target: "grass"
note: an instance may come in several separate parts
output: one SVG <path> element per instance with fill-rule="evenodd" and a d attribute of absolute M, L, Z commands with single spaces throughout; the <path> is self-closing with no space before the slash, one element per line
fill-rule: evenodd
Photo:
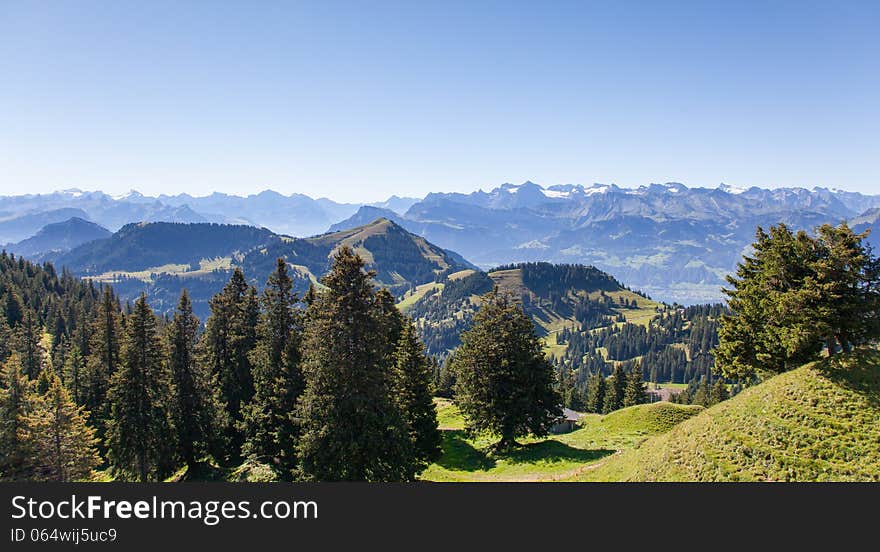
<path fill-rule="evenodd" d="M 646 440 L 641 446 L 624 453 L 597 469 L 579 476 L 579 480 L 604 481 L 880 481 L 880 352 L 862 351 L 852 355 L 819 361 L 769 379 L 679 425 L 667 433 Z"/>
<path fill-rule="evenodd" d="M 521 446 L 506 452 L 489 452 L 498 438 L 492 435 L 468 436 L 463 429 L 464 421 L 455 405 L 447 399 L 434 399 L 438 409 L 439 428 L 443 429 L 442 457 L 421 475 L 422 480 L 447 482 L 478 481 L 554 481 L 574 478 L 581 472 L 592 469 L 605 459 L 619 451 L 631 448 L 647 436 L 667 430 L 680 421 L 699 412 L 703 408 L 663 403 L 647 404 L 628 408 L 606 415 L 586 415 L 581 422 L 582 427 L 574 432 L 542 438 L 525 438 L 520 440 Z"/>
<path fill-rule="evenodd" d="M 413 306 L 431 290 L 442 290 L 444 286 L 444 283 L 429 282 L 418 286 L 411 292 L 407 292 L 397 306 L 401 311 L 405 312 Z"/>

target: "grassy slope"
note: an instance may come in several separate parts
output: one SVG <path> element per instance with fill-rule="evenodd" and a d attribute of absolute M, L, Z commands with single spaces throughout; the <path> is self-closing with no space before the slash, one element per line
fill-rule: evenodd
<path fill-rule="evenodd" d="M 880 480 L 880 354 L 872 351 L 858 353 L 847 358 L 817 362 L 772 378 L 678 426 L 668 433 L 649 439 L 641 446 L 625 453 L 579 478 L 583 480 L 606 481 L 610 480 L 655 481 L 672 480 L 695 481 L 767 481 Z"/>
<path fill-rule="evenodd" d="M 485 451 L 497 438 L 491 436 L 469 437 L 463 432 L 464 422 L 457 408 L 449 400 L 437 399 L 439 425 L 443 431 L 443 456 L 422 474 L 421 479 L 432 481 L 553 481 L 574 478 L 584 471 L 593 469 L 599 462 L 618 451 L 633 447 L 647 436 L 668 430 L 677 423 L 701 411 L 701 407 L 682 406 L 669 403 L 658 403 L 627 408 L 605 416 L 587 415 L 582 421 L 582 428 L 568 434 L 556 435 L 541 439 L 521 439 L 524 446 L 509 453 L 487 455 Z"/>

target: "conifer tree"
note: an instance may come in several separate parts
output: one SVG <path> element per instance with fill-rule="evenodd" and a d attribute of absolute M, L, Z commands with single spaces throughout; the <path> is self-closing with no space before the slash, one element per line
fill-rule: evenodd
<path fill-rule="evenodd" d="M 716 365 L 725 377 L 732 378 L 760 376 L 789 370 L 816 358 L 824 348 L 830 355 L 880 338 L 880 265 L 862 241 L 868 234 L 856 234 L 845 224 L 835 227 L 825 225 L 819 228 L 815 238 L 802 231 L 794 233 L 781 223 L 771 228 L 769 233 L 758 227 L 751 257 L 746 255 L 737 268 L 736 275 L 727 277 L 731 289 L 725 289 L 731 314 L 722 316 L 718 330 L 719 343 L 714 351 Z"/>
<path fill-rule="evenodd" d="M 729 393 L 727 387 L 723 379 L 719 377 L 715 381 L 709 392 L 709 404 L 715 404 L 727 400 L 729 397 Z"/>
<path fill-rule="evenodd" d="M 224 425 L 223 412 L 215 376 L 197 362 L 195 351 L 199 321 L 193 314 L 191 301 L 187 292 L 182 290 L 171 324 L 167 326 L 169 347 L 170 370 L 173 392 L 171 411 L 176 440 L 177 451 L 190 470 L 195 469 L 200 455 L 218 451 Z"/>
<path fill-rule="evenodd" d="M 637 361 L 626 375 L 626 384 L 624 394 L 623 402 L 622 406 L 626 407 L 644 403 L 647 399 L 646 386 L 643 377 L 641 363 Z"/>
<path fill-rule="evenodd" d="M 23 318 L 18 328 L 17 335 L 17 348 L 20 354 L 22 369 L 24 373 L 29 379 L 34 380 L 38 377 L 43 368 L 44 360 L 44 353 L 41 341 L 41 328 L 34 312 L 30 309 L 25 309 Z"/>
<path fill-rule="evenodd" d="M 109 397 L 111 404 L 111 415 L 108 425 L 108 456 L 115 470 L 125 476 L 134 478 L 142 482 L 161 477 L 169 456 L 169 438 L 172 434 L 168 409 L 171 397 L 169 380 L 156 318 L 142 294 L 136 302 L 126 322 L 124 339 L 122 345 L 120 367 L 112 377 Z"/>
<path fill-rule="evenodd" d="M 552 425 L 561 415 L 561 398 L 554 388 L 554 370 L 544 356 L 542 343 L 536 333 L 532 322 L 520 306 L 495 289 L 482 297 L 481 306 L 474 318 L 474 326 L 462 334 L 462 344 L 455 355 L 456 401 L 465 419 L 467 429 L 472 432 L 489 431 L 500 435 L 500 440 L 494 447 L 500 451 L 515 445 L 517 437 L 530 433 L 539 436 L 546 435 Z"/>
<path fill-rule="evenodd" d="M 602 411 L 606 414 L 618 409 L 622 407 L 626 388 L 626 374 L 620 364 L 617 364 L 611 376 L 607 379 Z"/>
<path fill-rule="evenodd" d="M 51 373 L 48 377 L 49 385 L 45 393 L 35 399 L 35 406 L 24 419 L 24 438 L 29 444 L 31 472 L 28 479 L 47 481 L 74 481 L 86 479 L 91 475 L 93 469 L 100 464 L 100 458 L 96 449 L 97 441 L 94 429 L 87 425 L 84 408 L 75 404 L 56 373 Z"/>
<path fill-rule="evenodd" d="M 79 405 L 82 405 L 87 395 L 87 391 L 84 372 L 86 359 L 82 355 L 78 345 L 74 343 L 71 347 L 66 357 L 62 368 L 64 376 L 64 384 L 68 389 L 74 402 Z"/>
<path fill-rule="evenodd" d="M 420 463 L 422 468 L 439 457 L 442 437 L 438 429 L 437 416 L 431 393 L 431 364 L 424 352 L 424 347 L 418 338 L 411 322 L 405 321 L 402 326 L 394 357 L 395 364 L 393 396 L 404 422 L 407 426 L 415 452 L 416 461 Z"/>
<path fill-rule="evenodd" d="M 107 394 L 111 378 L 119 368 L 120 352 L 121 324 L 118 304 L 109 287 L 104 287 L 101 299 L 96 308 L 89 344 L 90 353 L 88 357 L 83 375 L 83 392 L 82 403 L 89 413 L 89 424 L 97 430 L 99 438 L 105 437 L 106 422 L 110 412 Z"/>
<path fill-rule="evenodd" d="M 288 274 L 286 260 L 279 258 L 276 263 L 276 269 L 268 278 L 262 297 L 262 307 L 257 329 L 257 343 L 251 357 L 255 393 L 252 400 L 243 409 L 244 456 L 251 455 L 268 460 L 279 469 L 283 477 L 289 477 L 296 464 L 296 447 L 297 429 L 293 413 L 297 399 L 302 392 L 304 385 L 300 364 L 299 348 L 301 337 L 301 313 L 295 308 L 296 296 L 292 291 L 292 280 Z"/>
<path fill-rule="evenodd" d="M 7 360 L 3 367 L 0 391 L 0 480 L 28 479 L 28 470 L 32 454 L 28 447 L 28 441 L 24 438 L 25 426 L 25 419 L 32 409 L 33 397 L 32 383 L 21 370 L 21 360 L 18 354 L 14 353 Z"/>
<path fill-rule="evenodd" d="M 606 385 L 606 379 L 598 369 L 596 373 L 592 374 L 589 379 L 587 385 L 587 389 L 585 409 L 589 412 L 596 413 L 602 413 L 604 404 Z"/>
<path fill-rule="evenodd" d="M 301 426 L 299 450 L 303 478 L 330 481 L 403 481 L 413 479 L 419 466 L 408 428 L 391 396 L 393 376 L 392 367 L 388 363 L 389 340 L 379 330 L 385 320 L 371 282 L 374 273 L 363 271 L 364 261 L 345 245 L 334 256 L 331 271 L 320 280 L 327 289 L 313 294 L 306 315 L 303 350 L 303 369 L 306 385 L 297 408 Z"/>
<path fill-rule="evenodd" d="M 232 459 L 239 456 L 244 440 L 240 430 L 243 418 L 242 406 L 252 400 L 254 392 L 251 358 L 251 354 L 256 344 L 256 329 L 259 312 L 259 306 L 255 287 L 248 285 L 241 269 L 235 269 L 229 281 L 220 292 L 211 299 L 209 304 L 211 313 L 206 322 L 205 331 L 199 343 L 200 363 L 209 368 L 218 380 L 222 400 L 229 420 L 225 430 L 226 455 Z"/>

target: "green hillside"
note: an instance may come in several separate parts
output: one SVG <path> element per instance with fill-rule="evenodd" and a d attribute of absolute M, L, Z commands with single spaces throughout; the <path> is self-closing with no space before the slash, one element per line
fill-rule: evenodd
<path fill-rule="evenodd" d="M 526 263 L 496 268 L 487 272 L 469 270 L 451 274 L 443 286 L 427 286 L 413 291 L 403 296 L 399 307 L 412 317 L 422 332 L 422 336 L 430 353 L 441 356 L 459 345 L 458 335 L 469 326 L 473 315 L 479 307 L 480 297 L 495 287 L 520 299 L 526 312 L 536 324 L 537 331 L 545 337 L 548 353 L 561 354 L 566 349 L 557 345 L 556 335 L 566 329 L 588 330 L 626 322 L 645 324 L 656 316 L 663 306 L 626 288 L 611 276 L 591 266 L 575 265 L 554 265 L 547 263 Z"/>
<path fill-rule="evenodd" d="M 487 447 L 498 438 L 491 436 L 469 437 L 463 430 L 464 422 L 454 404 L 447 400 L 438 399 L 437 403 L 439 425 L 443 431 L 442 457 L 422 474 L 421 479 L 440 482 L 467 481 L 556 481 L 572 479 L 587 471 L 596 469 L 619 452 L 632 448 L 647 437 L 670 430 L 674 425 L 701 412 L 703 407 L 664 403 L 644 404 L 620 410 L 605 416 L 587 414 L 580 422 L 581 428 L 573 432 L 540 439 L 522 439 L 522 447 L 503 453 L 486 453 Z"/>
<path fill-rule="evenodd" d="M 582 476 L 581 480 L 604 481 L 880 481 L 880 353 L 862 351 L 848 356 L 816 362 L 777 376 L 709 409 L 665 434 L 651 438 L 636 449 L 627 452 Z"/>

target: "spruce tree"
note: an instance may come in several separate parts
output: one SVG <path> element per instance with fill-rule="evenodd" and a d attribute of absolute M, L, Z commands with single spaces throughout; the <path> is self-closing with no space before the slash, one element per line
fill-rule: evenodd
<path fill-rule="evenodd" d="M 438 428 L 437 416 L 431 393 L 431 364 L 424 352 L 424 347 L 420 341 L 411 322 L 405 321 L 400 332 L 394 357 L 395 364 L 393 396 L 404 422 L 406 423 L 415 452 L 416 461 L 420 463 L 422 468 L 439 457 L 442 438 Z"/>
<path fill-rule="evenodd" d="M 299 448 L 302 476 L 307 479 L 330 481 L 404 481 L 413 479 L 420 465 L 410 438 L 409 430 L 392 398 L 393 366 L 388 364 L 389 338 L 380 331 L 387 319 L 378 304 L 371 280 L 375 273 L 363 271 L 364 261 L 345 245 L 335 253 L 331 270 L 320 280 L 326 289 L 311 294 L 305 320 L 303 370 L 306 384 L 297 409 L 301 425 Z"/>
<path fill-rule="evenodd" d="M 239 457 L 244 440 L 240 427 L 243 420 L 242 406 L 252 400 L 254 392 L 251 358 L 251 354 L 256 344 L 256 329 L 259 312 L 259 306 L 255 287 L 248 285 L 241 269 L 235 269 L 229 281 L 220 292 L 209 301 L 211 313 L 206 322 L 205 330 L 199 342 L 200 363 L 210 369 L 217 379 L 222 399 L 229 421 L 225 429 L 226 456 L 232 459 Z"/>
<path fill-rule="evenodd" d="M 454 357 L 456 378 L 455 395 L 458 406 L 465 418 L 467 429 L 472 432 L 488 431 L 501 436 L 494 448 L 503 450 L 515 445 L 517 437 L 530 433 L 537 436 L 544 436 L 561 415 L 561 398 L 554 388 L 555 377 L 553 368 L 545 358 L 541 341 L 535 332 L 534 325 L 521 306 L 495 289 L 482 297 L 480 309 L 475 316 L 473 327 L 462 334 L 462 343 Z"/>
<path fill-rule="evenodd" d="M 57 374 L 53 373 L 49 377 L 49 386 L 44 394 L 36 398 L 34 407 L 24 419 L 24 437 L 29 443 L 31 473 L 28 479 L 44 481 L 57 481 L 62 482 L 88 479 L 93 469 L 99 465 L 101 460 L 96 448 L 97 442 L 94 429 L 86 424 L 87 415 L 84 408 L 75 404 Z"/>
<path fill-rule="evenodd" d="M 30 379 L 34 380 L 38 377 L 43 368 L 44 362 L 44 352 L 41 341 L 42 329 L 34 312 L 30 309 L 25 309 L 23 318 L 18 328 L 16 336 L 17 344 L 17 348 L 20 355 L 23 373 Z"/>
<path fill-rule="evenodd" d="M 598 369 L 588 380 L 585 406 L 586 412 L 598 413 L 602 413 L 604 403 L 606 387 L 606 379 Z"/>
<path fill-rule="evenodd" d="M 641 363 L 637 361 L 626 375 L 626 381 L 622 406 L 626 407 L 644 403 L 647 401 L 647 397 L 646 386 L 643 377 Z"/>
<path fill-rule="evenodd" d="M 176 310 L 171 323 L 167 326 L 169 350 L 170 369 L 173 391 L 173 401 L 171 405 L 171 413 L 175 435 L 177 452 L 190 470 L 194 470 L 201 455 L 222 450 L 220 443 L 224 426 L 224 414 L 215 377 L 210 371 L 197 362 L 195 351 L 199 321 L 192 311 L 192 304 L 187 292 L 182 290 Z"/>
<path fill-rule="evenodd" d="M 727 387 L 723 379 L 718 377 L 709 392 L 709 404 L 716 404 L 729 398 L 729 393 Z"/>
<path fill-rule="evenodd" d="M 89 353 L 83 373 L 83 390 L 81 400 L 89 413 L 89 424 L 97 430 L 99 438 L 105 437 L 106 424 L 110 411 L 107 393 L 111 378 L 119 368 L 121 328 L 119 306 L 109 287 L 104 287 L 101 299 L 96 308 L 89 343 Z"/>
<path fill-rule="evenodd" d="M 615 366 L 612 375 L 607 379 L 602 411 L 606 414 L 618 409 L 622 407 L 625 393 L 627 377 L 622 367 L 619 363 Z"/>
<path fill-rule="evenodd" d="M 111 406 L 111 415 L 108 425 L 108 457 L 115 470 L 123 476 L 133 478 L 143 482 L 161 477 L 169 455 L 171 428 L 168 409 L 171 399 L 170 384 L 156 318 L 142 294 L 136 302 L 132 312 L 127 318 L 119 368 L 112 377 L 109 395 Z"/>
<path fill-rule="evenodd" d="M 79 405 L 83 404 L 87 395 L 87 391 L 84 372 L 86 360 L 81 353 L 80 348 L 76 343 L 71 347 L 65 359 L 63 367 L 64 383 L 68 389 L 74 402 Z"/>
<path fill-rule="evenodd" d="M 729 378 L 748 378 L 790 370 L 818 357 L 823 348 L 830 354 L 868 343 L 880 337 L 880 319 L 876 314 L 880 308 L 880 263 L 862 241 L 868 234 L 856 234 L 845 224 L 835 227 L 825 225 L 819 228 L 815 238 L 802 231 L 794 233 L 782 224 L 770 228 L 769 233 L 758 227 L 752 255 L 743 257 L 735 275 L 727 278 L 731 289 L 725 289 L 731 314 L 721 317 L 718 332 L 718 344 L 714 351 L 715 362 L 722 374 Z"/>
<path fill-rule="evenodd" d="M 257 329 L 257 343 L 251 357 L 255 393 L 252 400 L 243 407 L 243 432 L 245 439 L 243 454 L 266 460 L 278 468 L 282 477 L 289 477 L 296 464 L 296 449 L 297 429 L 293 413 L 297 399 L 302 392 L 304 385 L 300 364 L 301 314 L 295 307 L 296 295 L 292 293 L 292 281 L 288 274 L 286 260 L 279 258 L 276 263 L 276 269 L 268 278 L 262 297 L 262 308 Z"/>
<path fill-rule="evenodd" d="M 0 480 L 28 479 L 28 470 L 32 453 L 25 438 L 25 419 L 32 409 L 33 403 L 33 394 L 32 383 L 22 371 L 19 354 L 12 354 L 3 366 L 0 390 Z"/>

